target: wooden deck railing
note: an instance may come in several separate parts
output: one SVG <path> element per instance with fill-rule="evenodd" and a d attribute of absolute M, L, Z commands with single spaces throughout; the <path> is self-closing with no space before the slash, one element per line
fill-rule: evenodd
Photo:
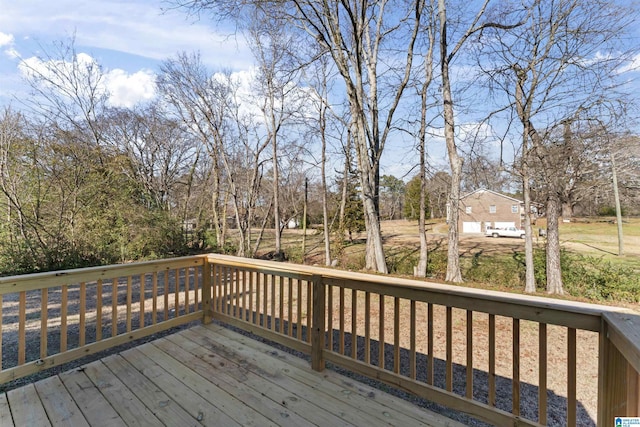
<path fill-rule="evenodd" d="M 203 271 L 206 261 L 206 257 L 186 257 L 173 259 L 112 266 L 50 272 L 0 278 L 0 384 L 22 377 L 146 336 L 195 320 L 203 318 L 201 290 Z"/>
<path fill-rule="evenodd" d="M 634 312 L 612 307 L 496 292 L 381 276 L 212 255 L 209 259 L 212 289 L 212 317 L 311 355 L 313 368 L 321 371 L 327 361 L 346 369 L 408 391 L 431 401 L 468 414 L 496 425 L 583 425 L 587 424 L 612 425 L 614 416 L 638 416 L 640 356 L 640 316 Z"/>
<path fill-rule="evenodd" d="M 640 396 L 640 316 L 636 312 L 609 307 L 495 292 L 404 279 L 216 255 L 210 255 L 114 266 L 0 278 L 0 347 L 2 351 L 0 377 L 2 383 L 200 318 L 205 324 L 214 318 L 310 355 L 313 369 L 322 370 L 327 362 L 383 382 L 496 425 L 584 425 L 586 419 L 603 426 L 613 424 L 613 416 L 638 416 Z"/>

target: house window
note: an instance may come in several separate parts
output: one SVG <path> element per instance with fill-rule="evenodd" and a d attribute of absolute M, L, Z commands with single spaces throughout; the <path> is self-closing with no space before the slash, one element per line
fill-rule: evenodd
<path fill-rule="evenodd" d="M 489 208 L 489 213 L 493 213 L 492 214 L 496 213 L 496 205 L 490 205 Z"/>
<path fill-rule="evenodd" d="M 472 207 L 470 206 L 466 206 L 465 210 L 466 214 L 471 214 L 472 212 Z"/>
<path fill-rule="evenodd" d="M 512 205 L 512 213 L 518 213 L 519 209 L 518 211 L 518 205 Z"/>

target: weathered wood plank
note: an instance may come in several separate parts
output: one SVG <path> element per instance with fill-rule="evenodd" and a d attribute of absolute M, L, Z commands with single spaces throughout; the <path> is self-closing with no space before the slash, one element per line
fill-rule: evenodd
<path fill-rule="evenodd" d="M 383 406 L 369 395 L 364 396 L 354 393 L 342 386 L 324 380 L 324 373 L 309 372 L 308 367 L 297 367 L 292 361 L 293 357 L 281 352 L 274 352 L 273 348 L 269 346 L 227 330 L 223 328 L 218 330 L 214 339 L 209 335 L 205 328 L 195 327 L 186 332 L 198 334 L 203 340 L 208 341 L 213 345 L 222 346 L 236 357 L 247 362 L 250 370 L 254 367 L 262 372 L 268 378 L 279 378 L 285 376 L 291 381 L 297 382 L 302 397 L 322 406 L 324 410 L 340 416 L 344 422 L 360 425 L 380 425 L 381 423 L 399 425 L 424 425 L 425 421 L 409 417 L 398 410 Z M 244 344 L 239 347 L 238 343 Z"/>
<path fill-rule="evenodd" d="M 259 412 L 266 417 L 281 426 L 290 426 L 294 427 L 308 425 L 314 425 L 297 413 L 291 408 L 287 401 L 293 402 L 293 407 L 300 399 L 291 399 L 291 392 L 281 388 L 277 400 L 272 396 L 273 390 L 258 386 L 258 390 L 252 387 L 260 382 L 269 382 L 256 376 L 252 383 L 248 384 L 248 378 L 249 372 L 233 362 L 213 353 L 181 334 L 174 334 L 163 339 L 157 340 L 153 344 L 171 356 L 183 361 L 195 371 L 209 381 L 218 383 L 227 392 Z M 231 375 L 230 371 L 236 372 L 235 377 Z"/>
<path fill-rule="evenodd" d="M 151 361 L 141 352 L 137 348 L 133 348 L 122 353 L 122 356 L 158 387 L 164 390 L 170 397 L 187 411 L 196 417 L 200 423 L 206 426 L 239 426 L 239 424 L 220 409 L 199 394 L 192 390 L 179 380 L 170 374 L 163 368 Z"/>
<path fill-rule="evenodd" d="M 228 381 L 239 383 L 251 388 L 265 398 L 273 401 L 277 405 L 283 405 L 283 410 L 294 413 L 296 419 L 301 418 L 316 425 L 339 425 L 344 423 L 340 418 L 333 414 L 325 411 L 319 411 L 317 406 L 296 394 L 295 384 L 286 377 L 271 378 L 265 379 L 259 374 L 247 369 L 243 361 L 239 364 L 232 360 L 226 358 L 210 349 L 204 347 L 198 342 L 202 340 L 196 333 L 187 338 L 186 330 L 184 335 L 192 344 L 187 346 L 188 351 L 197 356 L 204 364 L 199 363 L 193 367 L 202 375 L 212 380 L 221 376 L 228 377 Z M 171 341 L 173 336 L 166 338 Z"/>
<path fill-rule="evenodd" d="M 85 372 L 101 393 L 105 398 L 118 413 L 126 425 L 131 426 L 157 426 L 162 424 L 160 420 L 129 390 L 125 384 L 119 379 L 100 361 L 96 361 L 85 366 Z"/>
<path fill-rule="evenodd" d="M 385 424 L 406 425 L 419 425 L 423 423 L 435 426 L 464 426 L 448 418 L 423 409 L 411 403 L 392 396 L 380 390 L 359 382 L 351 380 L 333 371 L 326 370 L 321 373 L 322 379 L 332 383 L 324 386 L 328 393 L 339 396 L 351 396 L 358 395 L 368 401 L 374 401 L 378 412 L 383 413 Z M 239 335 L 227 329 L 218 327 L 215 331 L 216 335 L 209 338 L 218 341 L 224 336 L 243 345 L 259 351 L 260 360 L 266 354 L 273 353 L 273 348 L 257 341 Z M 277 360 L 289 367 L 295 367 L 302 371 L 308 372 L 308 362 L 292 355 L 278 351 Z M 198 333 L 194 329 L 183 332 L 191 334 Z M 289 372 L 293 378 L 299 371 Z M 345 388 L 352 392 L 347 393 Z M 312 389 L 318 389 L 315 385 Z M 216 325 L 211 325 L 213 329 Z"/>
<path fill-rule="evenodd" d="M 84 367 L 76 370 L 66 372 L 59 375 L 61 380 L 88 422 L 91 426 L 103 425 L 111 427 L 127 427 L 122 419 L 111 405 L 100 392 L 98 389 L 84 373 Z"/>
<path fill-rule="evenodd" d="M 7 397 L 5 393 L 0 393 L 0 427 L 14 427 L 13 419 L 11 413 Z"/>
<path fill-rule="evenodd" d="M 197 393 L 201 395 L 214 404 L 232 418 L 242 425 L 275 426 L 275 424 L 228 393 L 222 388 L 218 387 L 195 372 L 188 367 L 183 365 L 162 351 L 158 351 L 156 347 L 151 345 L 143 345 L 138 348 L 144 355 L 170 373 Z"/>
<path fill-rule="evenodd" d="M 90 426 L 79 408 L 58 376 L 53 376 L 34 383 L 37 392 L 50 421 L 55 426 Z"/>
<path fill-rule="evenodd" d="M 102 360 L 105 365 L 125 384 L 134 395 L 166 425 L 184 426 L 195 425 L 197 421 L 197 414 L 194 415 L 190 414 L 177 404 L 160 388 L 153 383 L 119 355 L 112 355 Z"/>
<path fill-rule="evenodd" d="M 27 385 L 7 392 L 7 396 L 14 422 L 16 426 L 51 426 L 46 414 L 46 412 L 37 394 L 34 384 Z"/>

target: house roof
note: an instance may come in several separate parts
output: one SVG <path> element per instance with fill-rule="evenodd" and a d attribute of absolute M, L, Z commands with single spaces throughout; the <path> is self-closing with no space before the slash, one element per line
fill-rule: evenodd
<path fill-rule="evenodd" d="M 524 203 L 523 201 L 500 193 L 492 190 L 481 188 L 468 193 L 460 197 L 460 201 L 467 197 L 477 193 L 482 193 L 486 192 L 491 193 L 518 203 Z"/>

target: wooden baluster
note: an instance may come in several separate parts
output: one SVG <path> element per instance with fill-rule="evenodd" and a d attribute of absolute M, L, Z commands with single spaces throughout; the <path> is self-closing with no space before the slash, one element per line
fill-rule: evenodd
<path fill-rule="evenodd" d="M 312 295 L 308 295 L 308 299 L 312 299 L 312 323 L 308 325 L 308 335 L 310 335 L 311 348 L 312 370 L 321 371 L 325 368 L 325 364 L 323 356 L 323 352 L 325 347 L 324 339 L 326 330 L 325 325 L 325 314 L 326 310 L 325 287 L 320 276 L 314 275 L 312 279 Z"/>
<path fill-rule="evenodd" d="M 394 297 L 394 372 L 398 375 L 400 372 L 400 310 L 400 300 L 398 297 Z"/>
<path fill-rule="evenodd" d="M 344 356 L 345 348 L 345 312 L 344 314 L 345 306 L 345 291 L 343 287 L 340 287 L 339 290 L 339 353 Z"/>
<path fill-rule="evenodd" d="M 446 309 L 446 378 L 446 391 L 452 391 L 453 387 L 453 364 L 452 357 L 453 359 L 452 348 L 452 307 L 447 306 Z"/>
<path fill-rule="evenodd" d="M 113 278 L 112 281 L 112 308 L 111 319 L 112 327 L 111 325 L 112 333 L 112 337 L 115 337 L 117 335 L 118 315 L 118 278 Z"/>
<path fill-rule="evenodd" d="M 40 359 L 45 359 L 48 354 L 48 289 L 44 287 L 41 291 L 41 316 L 40 339 Z M 0 294 L 0 308 L 2 303 Z M 1 310 L 0 312 L 0 323 L 1 321 Z M 0 335 L 2 335 L 1 328 L 0 329 Z M 1 350 L 0 352 L 0 359 L 1 357 Z M 1 347 L 1 341 L 0 343 L 0 349 Z M 0 364 L 0 370 L 1 368 L 1 362 Z"/>
<path fill-rule="evenodd" d="M 268 305 L 268 284 L 270 276 L 265 274 L 263 276 L 263 327 L 268 328 L 269 326 L 268 320 L 269 316 Z"/>
<path fill-rule="evenodd" d="M 243 321 L 249 321 L 248 316 L 250 313 L 247 307 L 248 288 L 247 277 L 247 271 L 243 269 L 242 274 L 242 303 L 241 305 L 242 315 L 241 317 Z"/>
<path fill-rule="evenodd" d="M 79 319 L 79 346 L 84 346 L 86 343 L 86 283 L 81 281 L 79 292 L 80 301 L 79 302 L 80 306 Z"/>
<path fill-rule="evenodd" d="M 179 296 L 180 284 L 180 269 L 176 268 L 174 271 L 174 318 L 178 317 L 179 316 L 180 306 Z"/>
<path fill-rule="evenodd" d="M 428 336 L 427 351 L 427 384 L 432 385 L 434 384 L 434 303 L 428 303 L 427 308 L 427 332 Z"/>
<path fill-rule="evenodd" d="M 520 415 L 520 323 L 519 319 L 514 318 L 512 326 L 512 355 L 513 359 L 512 374 L 512 413 L 515 415 Z"/>
<path fill-rule="evenodd" d="M 547 324 L 543 323 L 539 323 L 539 372 L 538 405 L 539 409 L 538 414 L 538 423 L 542 425 L 547 425 Z"/>
<path fill-rule="evenodd" d="M 299 279 L 297 279 L 297 339 L 302 341 L 302 281 Z M 331 297 L 332 293 L 331 292 L 332 287 L 330 285 L 329 290 L 329 304 L 328 308 L 330 314 L 332 309 Z M 329 323 L 329 333 L 331 330 L 331 316 L 329 313 L 328 325 Z M 329 342 L 331 342 L 331 333 L 330 333 L 329 338 Z"/>
<path fill-rule="evenodd" d="M 157 272 L 153 272 L 152 277 L 152 323 L 154 326 L 157 322 L 157 310 L 158 300 L 157 302 L 158 294 L 158 277 Z"/>
<path fill-rule="evenodd" d="M 260 325 L 261 323 L 261 308 L 260 310 L 261 304 L 260 292 L 261 288 L 261 282 L 260 278 L 262 277 L 261 273 L 257 272 L 256 273 L 256 281 L 255 285 L 256 289 L 256 302 L 255 309 L 256 313 L 255 320 L 254 324 Z"/>
<path fill-rule="evenodd" d="M 140 303 L 139 324 L 139 328 L 144 328 L 145 324 L 145 288 L 146 274 L 141 274 L 139 279 L 140 281 L 140 288 L 139 292 L 140 298 Z"/>
<path fill-rule="evenodd" d="M 380 294 L 379 297 L 379 346 L 378 365 L 381 369 L 385 369 L 385 299 L 384 295 Z"/>
<path fill-rule="evenodd" d="M 371 348 L 371 335 L 370 337 L 371 321 L 370 319 L 371 315 L 371 297 L 370 292 L 366 291 L 365 294 L 365 347 L 364 360 L 366 364 L 370 364 Z"/>
<path fill-rule="evenodd" d="M 276 330 L 276 281 L 275 276 L 273 273 L 271 276 L 271 307 L 270 305 L 271 311 L 271 324 L 271 328 L 270 329 L 274 331 Z"/>
<path fill-rule="evenodd" d="M 281 334 L 285 334 L 284 323 L 284 286 L 284 281 L 282 276 L 278 276 L 279 290 L 279 331 Z"/>
<path fill-rule="evenodd" d="M 416 380 L 416 301 L 411 299 L 410 304 L 410 353 L 409 364 L 410 378 Z"/>
<path fill-rule="evenodd" d="M 293 316 L 293 287 L 292 280 L 289 276 L 285 279 L 287 280 L 288 300 L 287 304 L 288 312 L 288 317 L 287 321 L 288 325 L 288 335 L 293 337 L 294 333 L 293 323 L 294 325 Z"/>
<path fill-rule="evenodd" d="M 232 310 L 231 315 L 237 319 L 240 319 L 242 310 L 240 304 L 240 270 L 236 268 L 231 270 L 231 295 L 233 295 L 233 299 L 231 300 L 231 304 Z"/>
<path fill-rule="evenodd" d="M 200 301 L 200 293 L 201 293 L 199 277 L 199 269 L 200 268 L 196 267 L 193 269 L 194 291 L 194 311 L 197 311 L 201 308 L 199 307 Z M 204 275 L 204 268 L 202 269 L 203 273 Z"/>
<path fill-rule="evenodd" d="M 163 320 L 165 321 L 168 320 L 169 312 L 169 275 L 170 271 L 168 269 L 164 271 L 164 292 L 163 296 L 164 302 L 164 316 Z"/>
<path fill-rule="evenodd" d="M 333 292 L 334 286 L 328 286 L 327 295 L 328 293 L 327 300 L 328 298 L 327 311 L 327 322 L 328 338 L 327 347 L 330 351 L 334 351 L 334 345 L 333 322 L 333 311 L 334 301 Z"/>
<path fill-rule="evenodd" d="M 132 331 L 132 276 L 127 276 L 127 284 L 126 317 L 126 329 L 128 333 Z"/>
<path fill-rule="evenodd" d="M 358 348 L 357 341 L 357 290 L 352 289 L 351 302 L 352 309 L 351 330 L 351 356 L 353 359 L 357 359 L 357 352 Z"/>
<path fill-rule="evenodd" d="M 102 279 L 98 279 L 96 285 L 96 324 L 95 328 L 96 342 L 100 341 L 102 340 L 103 314 L 103 283 Z M 42 301 L 46 301 L 44 297 Z"/>
<path fill-rule="evenodd" d="M 577 351 L 576 347 L 577 341 L 576 332 L 575 328 L 568 328 L 567 353 L 567 422 L 568 427 L 577 425 L 577 370 Z"/>
<path fill-rule="evenodd" d="M 306 341 L 311 344 L 312 336 L 312 318 L 313 314 L 312 299 L 312 289 L 313 283 L 311 280 L 307 280 L 307 300 L 306 298 L 307 306 L 307 337 Z"/>
<path fill-rule="evenodd" d="M 184 307 L 184 313 L 185 315 L 189 314 L 190 310 L 190 272 L 191 268 L 185 268 L 184 271 L 184 303 L 183 301 Z"/>
<path fill-rule="evenodd" d="M 489 317 L 489 343 L 488 341 L 489 351 L 488 369 L 489 373 L 488 380 L 489 391 L 488 398 L 488 402 L 489 406 L 495 407 L 496 403 L 496 378 L 495 369 L 496 349 L 495 316 L 494 314 L 490 314 Z"/>
<path fill-rule="evenodd" d="M 18 365 L 22 365 L 25 364 L 26 342 L 26 291 L 21 291 L 19 295 L 19 315 L 18 350 Z M 65 317 L 65 323 L 66 321 L 66 315 Z M 65 343 L 66 341 L 66 335 L 65 337 Z M 66 334 L 66 328 L 65 331 Z"/>
<path fill-rule="evenodd" d="M 474 369 L 473 358 L 473 311 L 467 309 L 466 330 L 466 344 L 467 348 L 466 361 L 466 398 L 473 400 L 473 373 Z"/>
<path fill-rule="evenodd" d="M 67 285 L 63 285 L 61 291 L 61 312 L 60 341 L 60 353 L 67 351 L 67 340 L 68 336 L 67 325 L 68 290 Z M 23 323 L 21 319 L 21 326 Z M 22 337 L 21 340 L 22 343 Z"/>
<path fill-rule="evenodd" d="M 248 273 L 248 291 L 249 293 L 248 298 L 249 322 L 255 325 L 254 307 L 254 303 L 253 305 L 254 299 L 254 272 L 250 271 Z"/>

